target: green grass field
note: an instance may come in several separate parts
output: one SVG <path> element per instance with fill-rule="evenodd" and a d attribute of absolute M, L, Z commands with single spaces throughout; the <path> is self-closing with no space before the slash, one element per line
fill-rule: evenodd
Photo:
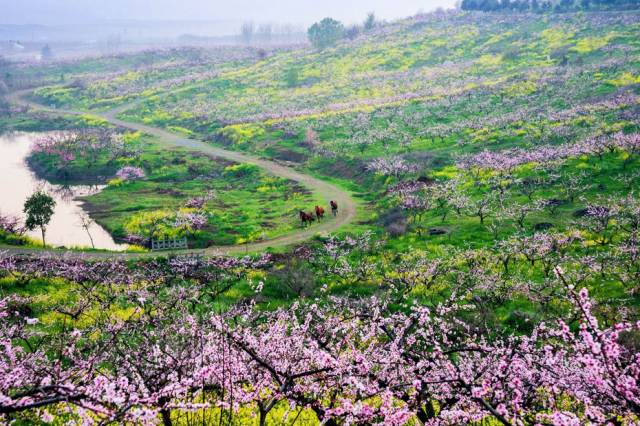
<path fill-rule="evenodd" d="M 89 214 L 116 238 L 121 239 L 144 228 L 149 215 L 158 214 L 169 220 L 179 214 L 199 213 L 207 220 L 203 227 L 188 233 L 190 247 L 201 248 L 217 245 L 232 245 L 268 239 L 296 230 L 300 226 L 297 215 L 300 210 L 308 210 L 321 201 L 299 184 L 266 174 L 257 167 L 249 164 L 237 164 L 180 149 L 169 149 L 138 133 L 124 134 L 125 145 L 118 157 L 112 159 L 109 149 L 99 150 L 95 156 L 84 156 L 79 153 L 64 169 L 64 182 L 83 183 L 90 181 L 107 184 L 106 188 L 97 194 L 82 199 Z M 38 151 L 30 157 L 29 162 L 44 178 L 59 182 L 61 168 L 57 156 Z M 146 173 L 145 179 L 130 181 L 114 178 L 117 170 L 124 166 L 141 167 Z M 187 201 L 210 194 L 202 206 L 189 206 Z M 175 231 L 165 225 L 156 238 L 175 236 Z"/>

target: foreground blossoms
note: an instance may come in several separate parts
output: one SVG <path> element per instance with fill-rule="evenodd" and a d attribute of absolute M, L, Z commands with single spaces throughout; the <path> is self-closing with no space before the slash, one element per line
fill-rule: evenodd
<path fill-rule="evenodd" d="M 212 411 L 230 416 L 248 407 L 263 425 L 274 408 L 283 403 L 294 412 L 305 409 L 326 424 L 462 424 L 491 418 L 505 425 L 544 424 L 637 424 L 640 413 L 640 351 L 632 341 L 640 334 L 640 323 L 621 323 L 603 328 L 592 312 L 592 302 L 586 289 L 575 290 L 570 277 L 556 266 L 552 278 L 565 287 L 565 301 L 572 306 L 566 318 L 579 318 L 574 329 L 563 320 L 539 324 L 527 335 L 484 335 L 463 319 L 469 308 L 462 294 L 430 308 L 413 304 L 392 307 L 389 300 L 374 298 L 358 301 L 334 298 L 323 304 L 298 304 L 267 313 L 246 304 L 221 313 L 198 309 L 198 301 L 214 300 L 249 269 L 269 267 L 270 259 L 176 259 L 129 265 L 119 262 L 87 262 L 69 259 L 2 257 L 0 269 L 24 280 L 38 277 L 63 278 L 74 282 L 78 302 L 72 311 L 59 308 L 63 324 L 45 325 L 29 317 L 29 300 L 13 296 L 0 299 L 0 412 L 7 422 L 20 416 L 35 416 L 48 423 L 57 415 L 72 419 L 72 423 L 131 422 L 137 424 L 171 424 L 184 414 Z M 358 241 L 326 244 L 333 253 Z M 116 314 L 115 306 L 129 306 L 127 314 Z"/>

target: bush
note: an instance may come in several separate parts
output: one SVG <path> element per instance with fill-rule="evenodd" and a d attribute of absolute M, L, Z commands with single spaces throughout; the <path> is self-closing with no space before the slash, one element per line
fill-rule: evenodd
<path fill-rule="evenodd" d="M 344 34 L 347 39 L 352 40 L 353 40 L 358 37 L 361 31 L 359 26 L 355 25 L 354 25 L 352 26 L 351 26 L 346 29 Z"/>
<path fill-rule="evenodd" d="M 287 70 L 285 76 L 285 80 L 287 87 L 292 88 L 298 86 L 299 82 L 299 71 L 297 68 L 293 67 Z"/>
<path fill-rule="evenodd" d="M 224 169 L 224 174 L 228 176 L 239 178 L 239 177 L 256 176 L 260 174 L 260 170 L 258 166 L 251 164 L 243 163 L 245 164 L 239 164 L 228 166 Z"/>
<path fill-rule="evenodd" d="M 322 49 L 333 45 L 344 36 L 344 27 L 342 23 L 331 18 L 326 18 L 321 21 L 311 26 L 308 31 L 308 36 L 310 41 L 314 47 Z"/>
<path fill-rule="evenodd" d="M 278 294 L 283 294 L 300 298 L 310 297 L 313 293 L 316 287 L 315 277 L 313 272 L 307 264 L 299 259 L 293 258 L 288 258 L 282 266 L 276 269 L 273 274 L 276 279 L 273 284 L 277 290 Z"/>

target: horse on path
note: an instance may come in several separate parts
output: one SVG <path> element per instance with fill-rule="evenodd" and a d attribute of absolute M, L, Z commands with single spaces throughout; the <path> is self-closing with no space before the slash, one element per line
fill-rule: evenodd
<path fill-rule="evenodd" d="M 325 212 L 324 208 L 321 207 L 316 205 L 315 208 L 315 210 L 316 216 L 318 220 L 322 220 L 324 218 Z"/>
<path fill-rule="evenodd" d="M 306 225 L 311 225 L 315 220 L 313 213 L 307 213 L 303 211 L 300 211 L 299 214 L 302 224 L 303 228 Z"/>

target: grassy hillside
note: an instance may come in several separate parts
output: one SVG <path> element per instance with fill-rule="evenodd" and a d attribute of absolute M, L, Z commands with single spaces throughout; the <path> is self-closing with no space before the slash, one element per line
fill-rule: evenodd
<path fill-rule="evenodd" d="M 130 57 L 65 65 L 65 69 L 74 84 L 59 84 L 37 90 L 38 99 L 63 107 L 90 109 L 121 105 L 120 117 L 183 132 L 224 146 L 282 160 L 356 191 L 366 204 L 368 221 L 359 224 L 387 238 L 390 251 L 417 248 L 447 252 L 454 250 L 494 248 L 520 237 L 541 232 L 571 232 L 578 229 L 588 241 L 595 236 L 584 229 L 585 210 L 636 190 L 638 155 L 635 139 L 639 124 L 640 13 L 631 11 L 623 14 L 604 12 L 549 14 L 490 14 L 462 12 L 422 15 L 380 26 L 325 50 L 304 49 L 267 52 L 263 59 L 246 53 L 177 51 Z M 114 75 L 87 77 L 87 70 L 113 69 L 120 67 Z M 126 102 L 136 99 L 135 105 L 127 109 Z"/>
<path fill-rule="evenodd" d="M 122 110 L 120 117 L 181 131 L 236 150 L 245 150 L 290 163 L 355 190 L 366 203 L 369 221 L 361 225 L 387 237 L 391 251 L 416 247 L 441 251 L 493 247 L 516 236 L 551 230 L 567 233 L 579 226 L 588 207 L 636 189 L 636 152 L 632 142 L 620 145 L 620 135 L 634 135 L 639 125 L 640 14 L 598 12 L 555 14 L 491 14 L 454 12 L 419 16 L 378 27 L 323 51 L 309 49 L 269 52 L 266 58 L 240 63 L 220 53 L 168 52 L 148 56 L 146 66 L 139 57 L 117 60 L 119 73 L 96 80 L 82 76 L 89 69 L 96 69 L 98 61 L 69 65 L 66 71 L 79 81 L 71 85 L 56 85 L 36 91 L 37 98 L 67 108 L 101 108 L 138 98 L 134 107 Z M 194 58 L 206 58 L 195 71 L 198 76 L 180 81 L 153 77 L 158 68 L 185 76 Z M 499 163 L 516 157 L 536 157 L 504 168 Z M 211 66 L 211 61 L 222 64 L 220 69 Z"/>
<path fill-rule="evenodd" d="M 127 58 L 117 73 L 99 78 L 85 74 L 96 62 L 67 65 L 66 71 L 77 83 L 56 83 L 36 91 L 39 100 L 62 107 L 92 110 L 118 105 L 119 118 L 158 126 L 232 149 L 274 159 L 352 190 L 360 200 L 359 221 L 337 235 L 321 235 L 286 252 L 259 259 L 175 259 L 68 266 L 67 260 L 34 259 L 4 262 L 11 274 L 0 280 L 0 291 L 36 298 L 25 307 L 47 327 L 67 327 L 65 314 L 46 315 L 50 305 L 67 305 L 48 299 L 49 285 L 90 299 L 87 310 L 104 309 L 104 324 L 131 322 L 133 332 L 112 339 L 137 354 L 161 341 L 189 385 L 176 391 L 171 377 L 153 389 L 158 399 L 133 406 L 150 407 L 150 417 L 165 424 L 223 418 L 225 407 L 230 407 L 227 424 L 243 424 L 247 410 L 266 424 L 293 424 L 288 412 L 266 422 L 265 407 L 290 408 L 311 424 L 613 424 L 630 425 L 638 423 L 640 321 L 640 12 L 540 14 L 433 13 L 383 25 L 324 50 L 303 49 L 276 51 L 247 60 L 223 59 L 212 73 L 205 62 L 192 79 L 179 51 L 150 56 L 145 68 L 127 67 Z M 291 182 L 274 182 L 258 172 L 155 148 L 131 163 L 146 168 L 148 179 L 112 185 L 88 202 L 126 214 L 131 209 L 153 216 L 162 204 L 176 208 L 213 187 L 225 205 L 207 207 L 223 241 L 246 225 L 258 223 L 263 204 L 274 201 L 274 228 L 283 230 L 297 207 Z M 229 370 L 244 374 L 233 391 L 245 393 L 228 403 L 226 370 L 218 368 L 236 348 L 240 354 Z M 203 352 L 212 357 L 194 391 L 192 362 L 201 369 Z M 123 279 L 127 282 L 114 298 L 100 296 Z M 122 226 L 121 215 L 104 221 L 112 230 Z M 111 267 L 115 278 L 98 276 Z M 48 275 L 39 275 L 40 264 L 47 266 Z M 302 193 L 305 204 L 317 201 Z"/>

